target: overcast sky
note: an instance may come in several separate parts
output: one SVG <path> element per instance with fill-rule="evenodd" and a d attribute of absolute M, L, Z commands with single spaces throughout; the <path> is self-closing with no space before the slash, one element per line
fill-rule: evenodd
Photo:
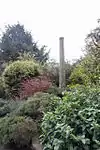
<path fill-rule="evenodd" d="M 84 46 L 84 40 L 86 36 L 91 30 L 92 29 L 96 27 L 97 23 L 97 19 L 100 18 L 100 0 L 0 0 L 0 27 L 3 31 L 4 26 L 8 24 L 13 24 L 17 22 L 18 21 L 22 24 L 24 24 L 26 29 L 31 31 L 35 40 L 39 42 L 40 45 L 44 44 L 48 46 L 51 49 L 50 56 L 52 58 L 59 60 L 59 37 L 62 36 L 65 38 L 65 58 L 69 60 L 79 58 L 82 53 L 81 50 Z"/>

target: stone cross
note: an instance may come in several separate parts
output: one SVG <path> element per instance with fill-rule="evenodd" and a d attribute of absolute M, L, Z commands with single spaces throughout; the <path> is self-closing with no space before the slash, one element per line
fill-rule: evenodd
<path fill-rule="evenodd" d="M 59 50 L 60 54 L 59 52 L 60 61 L 59 74 L 59 88 L 65 88 L 65 67 L 64 54 L 64 37 L 60 37 L 59 40 Z"/>

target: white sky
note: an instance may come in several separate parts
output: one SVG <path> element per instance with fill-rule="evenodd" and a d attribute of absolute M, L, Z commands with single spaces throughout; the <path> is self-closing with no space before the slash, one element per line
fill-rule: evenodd
<path fill-rule="evenodd" d="M 0 28 L 3 29 L 5 25 L 9 24 L 13 24 L 17 22 L 18 21 L 22 24 L 24 24 L 26 29 L 32 31 L 35 40 L 38 41 L 40 45 L 44 44 L 48 46 L 48 48 L 51 48 L 50 57 L 59 60 L 59 38 L 60 36 L 64 36 L 65 40 L 65 58 L 69 60 L 75 59 L 80 57 L 81 53 L 82 55 L 81 49 L 84 45 L 84 40 L 86 36 L 90 31 L 92 29 L 96 27 L 97 23 L 97 19 L 100 18 L 100 0 L 0 0 Z"/>

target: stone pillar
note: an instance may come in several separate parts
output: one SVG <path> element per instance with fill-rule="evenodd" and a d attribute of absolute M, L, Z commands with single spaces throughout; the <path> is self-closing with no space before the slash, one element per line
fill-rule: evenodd
<path fill-rule="evenodd" d="M 64 54 L 64 37 L 60 37 L 59 40 L 59 50 L 60 54 L 59 52 L 60 61 L 59 74 L 59 88 L 65 88 L 65 67 Z"/>

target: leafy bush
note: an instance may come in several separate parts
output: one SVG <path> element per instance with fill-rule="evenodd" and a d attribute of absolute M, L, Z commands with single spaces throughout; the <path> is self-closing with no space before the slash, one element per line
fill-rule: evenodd
<path fill-rule="evenodd" d="M 56 107 L 59 103 L 61 99 L 53 94 L 45 93 L 38 93 L 34 95 L 34 98 L 39 99 L 40 103 L 40 110 L 44 111 L 42 112 L 54 111 Z"/>
<path fill-rule="evenodd" d="M 3 79 L 4 78 L 0 77 L 0 98 L 5 98 L 6 97 L 4 85 Z"/>
<path fill-rule="evenodd" d="M 9 102 L 3 99 L 0 99 L 0 117 L 3 117 L 9 113 L 10 113 L 10 105 L 7 103 Z"/>
<path fill-rule="evenodd" d="M 1 98 L 0 99 L 0 107 L 5 106 L 3 105 L 7 104 L 7 101 Z"/>
<path fill-rule="evenodd" d="M 0 107 L 0 117 L 2 117 L 8 114 L 9 112 L 10 114 L 10 107 L 7 105 L 2 106 L 4 107 Z"/>
<path fill-rule="evenodd" d="M 86 56 L 83 58 L 82 58 L 81 62 L 78 62 L 80 63 L 76 65 L 71 74 L 70 79 L 72 84 L 76 84 L 91 85 L 89 84 L 94 85 L 99 85 L 100 87 L 100 63 L 98 62 L 97 64 L 96 59 L 94 56 L 88 55 Z"/>
<path fill-rule="evenodd" d="M 39 110 L 40 104 L 39 99 L 37 99 L 29 98 L 28 100 L 23 102 L 19 107 L 16 111 L 15 109 L 15 113 L 16 115 L 25 116 L 29 116 L 34 119 L 35 119 L 39 116 L 37 115 L 42 115 L 40 114 L 41 112 Z"/>
<path fill-rule="evenodd" d="M 56 95 L 57 96 L 62 97 L 63 96 L 62 92 L 63 94 L 63 89 L 60 88 L 55 86 L 51 86 L 47 91 L 47 93 Z"/>
<path fill-rule="evenodd" d="M 31 146 L 30 143 L 33 144 L 31 143 L 32 139 L 32 136 L 33 138 L 37 131 L 36 125 L 31 119 L 22 117 L 5 117 L 1 119 L 0 120 L 0 144 L 4 145 L 7 144 L 13 144 L 17 146 L 18 147 Z"/>
<path fill-rule="evenodd" d="M 79 84 L 83 85 L 81 84 L 86 85 L 90 83 L 90 80 L 86 73 L 86 71 L 84 67 L 80 64 L 78 64 L 73 70 L 70 77 L 71 83 L 72 84 Z"/>
<path fill-rule="evenodd" d="M 24 60 L 20 61 L 16 61 L 7 66 L 4 71 L 3 76 L 4 81 L 6 89 L 9 95 L 11 94 L 16 95 L 18 94 L 18 90 L 20 87 L 21 80 L 22 81 L 26 79 L 29 79 L 33 77 L 35 77 L 39 75 L 40 75 L 41 71 L 40 66 L 32 61 L 27 61 L 29 60 L 23 61 Z"/>
<path fill-rule="evenodd" d="M 78 87 L 70 90 L 72 91 L 67 92 L 56 108 L 54 112 L 49 112 L 45 114 L 42 125 L 42 131 L 43 133 L 41 137 L 42 138 L 42 142 L 44 146 L 44 150 L 91 150 L 99 150 L 100 146 L 100 88 L 87 88 L 83 86 L 82 88 L 81 85 L 78 89 Z"/>
<path fill-rule="evenodd" d="M 22 116 L 29 116 L 33 118 L 33 119 L 37 119 L 41 120 L 41 119 L 43 116 L 43 112 L 44 112 L 48 111 L 52 109 L 52 111 L 55 106 L 53 105 L 56 104 L 59 99 L 55 96 L 51 94 L 45 93 L 38 93 L 36 94 L 32 97 L 28 98 L 28 100 L 23 102 L 15 111 L 16 114 Z"/>
<path fill-rule="evenodd" d="M 26 98 L 33 95 L 34 93 L 39 92 L 43 92 L 47 90 L 48 90 L 48 89 L 51 85 L 51 83 L 46 76 L 40 76 L 36 77 L 32 79 L 24 80 L 21 84 L 19 95 L 20 99 Z"/>
<path fill-rule="evenodd" d="M 0 103 L 0 117 L 4 117 L 4 116 L 12 114 L 14 110 L 15 112 L 16 108 L 17 110 L 18 108 L 21 104 L 21 102 L 17 101 L 19 102 L 15 101 L 10 101 L 10 102 L 6 100 L 2 100 L 1 98 Z"/>

